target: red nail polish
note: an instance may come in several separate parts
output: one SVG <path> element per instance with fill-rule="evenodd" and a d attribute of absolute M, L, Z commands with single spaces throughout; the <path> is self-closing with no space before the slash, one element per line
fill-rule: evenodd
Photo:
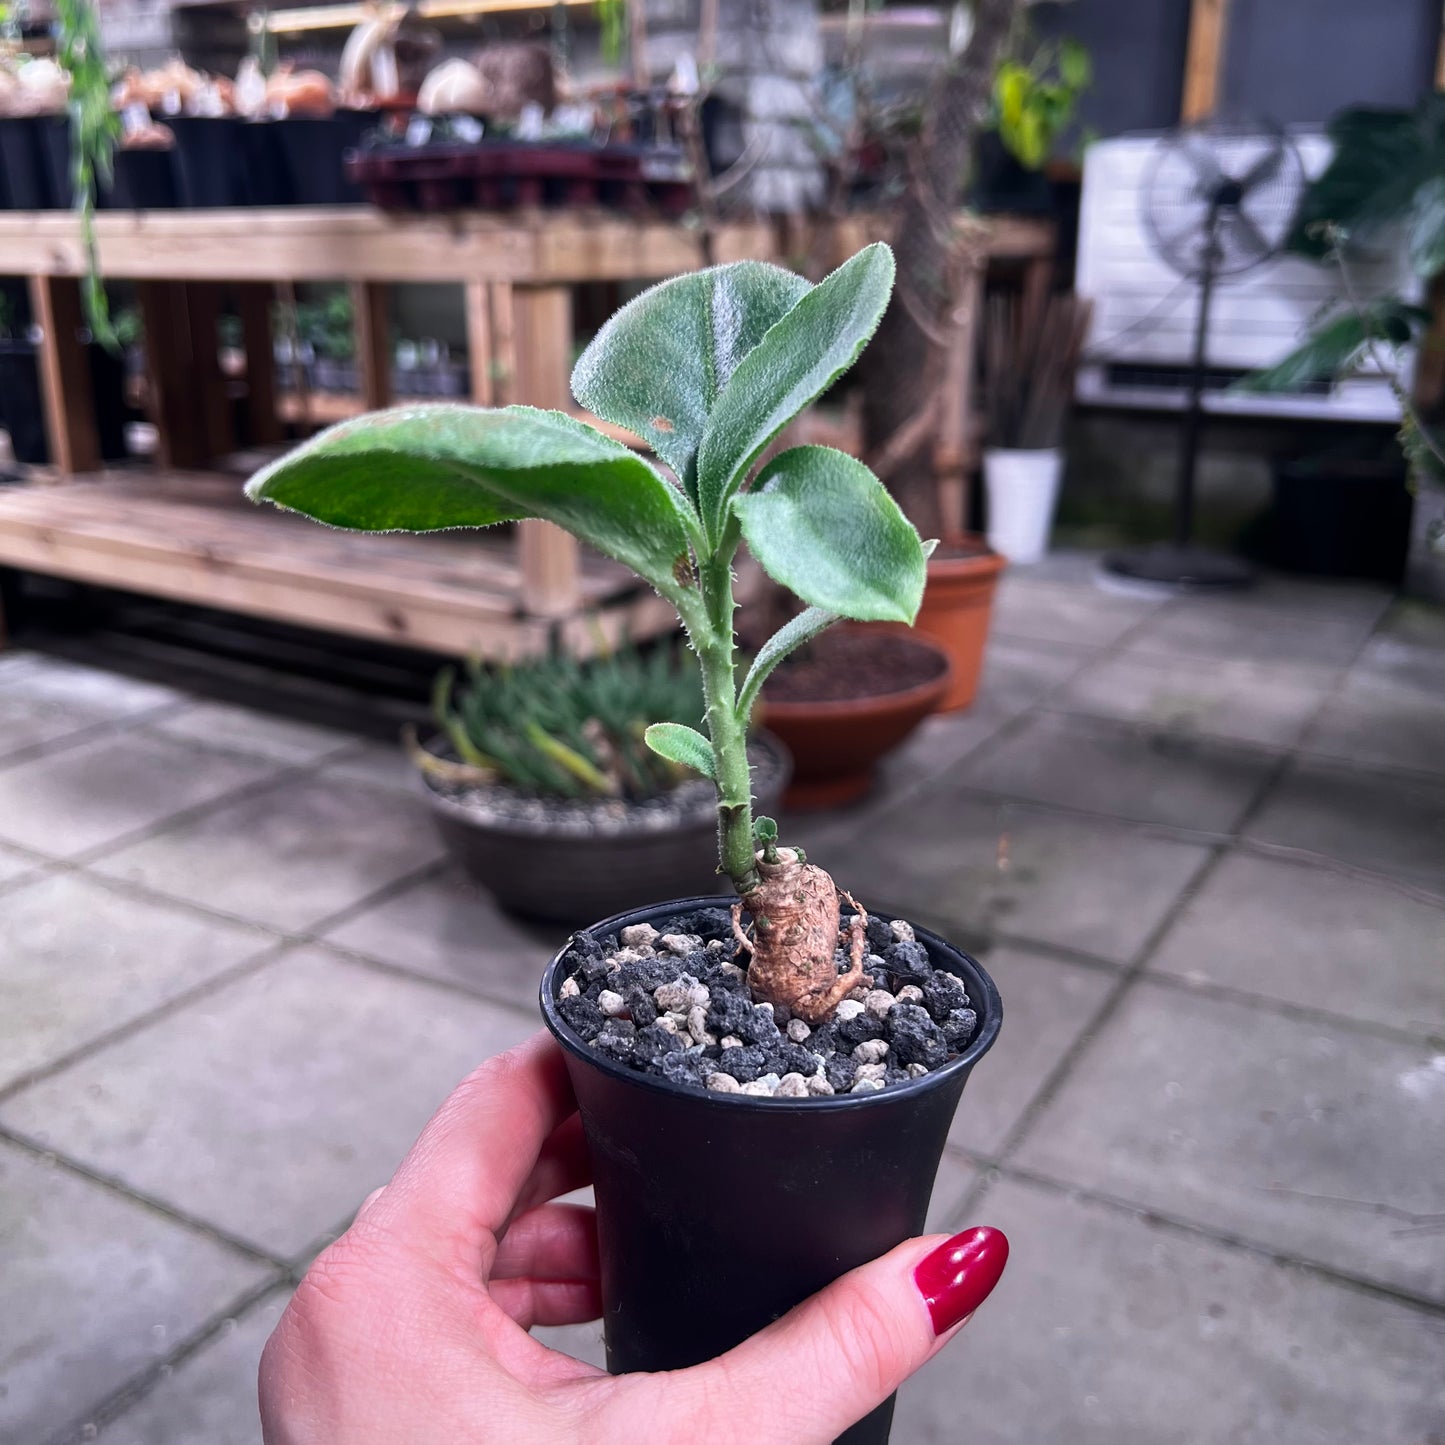
<path fill-rule="evenodd" d="M 1008 1241 L 1001 1231 L 988 1227 L 975 1227 L 955 1235 L 923 1259 L 914 1272 L 914 1280 L 928 1308 L 936 1336 L 943 1334 L 979 1307 L 993 1290 L 1002 1274 L 1009 1252 Z"/>

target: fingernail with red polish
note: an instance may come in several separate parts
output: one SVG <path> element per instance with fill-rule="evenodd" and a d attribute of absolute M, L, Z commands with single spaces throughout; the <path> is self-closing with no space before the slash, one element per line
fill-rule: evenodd
<path fill-rule="evenodd" d="M 927 1305 L 936 1335 L 942 1335 L 977 1309 L 991 1293 L 1002 1274 L 1009 1252 L 1008 1241 L 1001 1231 L 988 1227 L 975 1227 L 955 1235 L 923 1259 L 914 1272 L 914 1280 Z"/>

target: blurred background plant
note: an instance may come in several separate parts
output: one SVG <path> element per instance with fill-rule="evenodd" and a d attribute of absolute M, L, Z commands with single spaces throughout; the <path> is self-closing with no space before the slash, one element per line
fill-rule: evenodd
<path fill-rule="evenodd" d="M 530 793 L 557 798 L 620 798 L 639 802 L 665 792 L 693 774 L 648 749 L 642 737 L 649 723 L 675 722 L 696 728 L 703 724 L 704 701 L 696 667 L 675 647 L 657 647 L 644 652 L 629 644 L 585 662 L 564 654 L 493 667 L 470 662 L 462 676 L 449 666 L 437 675 L 432 698 L 433 714 L 462 769 L 418 747 L 411 750 L 423 771 L 445 783 L 500 782 Z"/>
<path fill-rule="evenodd" d="M 1028 58 L 1006 58 L 999 64 L 994 79 L 990 119 L 1008 152 L 1028 170 L 1039 170 L 1054 153 L 1060 138 L 1076 118 L 1079 98 L 1092 82 L 1092 63 L 1087 48 L 1077 41 L 1066 39 L 1056 43 L 1035 44 Z"/>

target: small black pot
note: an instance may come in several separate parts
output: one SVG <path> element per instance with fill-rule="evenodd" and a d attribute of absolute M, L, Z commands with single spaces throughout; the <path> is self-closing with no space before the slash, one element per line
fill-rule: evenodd
<path fill-rule="evenodd" d="M 11 438 L 12 448 L 17 462 L 29 465 L 44 464 L 48 459 L 36 350 L 31 342 L 23 340 L 0 340 L 0 418 Z"/>
<path fill-rule="evenodd" d="M 189 209 L 238 206 L 250 203 L 242 135 L 245 123 L 233 117 L 205 117 L 178 116 L 166 118 L 166 123 L 176 138 L 175 160 L 179 205 Z"/>
<path fill-rule="evenodd" d="M 36 132 L 46 173 L 46 190 L 51 208 L 70 209 L 74 202 L 74 187 L 71 169 L 71 126 L 67 116 L 47 116 L 36 118 Z"/>
<path fill-rule="evenodd" d="M 347 178 L 344 161 L 347 151 L 359 147 L 366 132 L 378 123 L 379 112 L 340 110 L 328 118 L 292 117 L 271 123 L 294 203 L 306 205 L 359 204 L 363 198 L 361 191 Z"/>
<path fill-rule="evenodd" d="M 243 124 L 239 132 L 246 175 L 246 185 L 251 204 L 258 206 L 279 206 L 296 204 L 297 198 L 293 192 L 291 179 L 278 135 L 277 122 L 256 121 Z"/>
<path fill-rule="evenodd" d="M 112 209 L 139 210 L 174 208 L 177 204 L 177 193 L 174 154 L 171 150 L 130 149 L 115 152 L 113 183 L 105 201 Z"/>
<path fill-rule="evenodd" d="M 970 204 L 986 213 L 1045 215 L 1055 210 L 1051 185 L 1043 172 L 1028 169 L 1010 152 L 996 131 L 988 131 L 978 135 L 975 172 L 969 195 Z"/>
<path fill-rule="evenodd" d="M 1414 502 L 1403 462 L 1397 458 L 1381 460 L 1342 456 L 1321 455 L 1276 463 L 1273 474 L 1274 496 L 1268 523 L 1268 561 L 1286 571 L 1333 577 L 1359 577 L 1399 584 L 1405 571 Z"/>
<path fill-rule="evenodd" d="M 50 191 L 49 169 L 41 138 L 41 126 L 46 118 L 34 117 L 0 118 L 0 167 L 4 174 L 7 207 L 17 210 L 37 210 L 53 208 L 54 203 Z"/>
<path fill-rule="evenodd" d="M 976 1035 L 961 1056 L 933 1074 L 877 1092 L 793 1101 L 705 1092 L 636 1072 L 585 1045 L 562 1018 L 555 1003 L 566 974 L 562 950 L 549 964 L 540 987 L 543 1018 L 564 1051 L 590 1152 L 596 1201 L 608 1369 L 613 1373 L 680 1369 L 714 1357 L 736 1345 L 848 1271 L 922 1233 L 937 1167 L 966 1079 L 999 1032 L 1002 1008 L 996 985 L 974 960 L 931 932 L 915 930 L 933 965 L 962 977 L 978 1015 Z M 658 924 L 720 900 L 699 896 L 611 917 L 587 930 L 599 938 L 636 922 Z M 841 1436 L 840 1445 L 887 1445 L 894 1403 L 892 1398 Z"/>

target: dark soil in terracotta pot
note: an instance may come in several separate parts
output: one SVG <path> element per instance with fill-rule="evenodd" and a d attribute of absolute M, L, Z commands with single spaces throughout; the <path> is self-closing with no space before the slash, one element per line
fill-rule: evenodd
<path fill-rule="evenodd" d="M 898 645 L 892 635 L 850 631 L 830 631 L 810 645 L 803 656 L 795 657 L 779 668 L 765 687 L 769 702 L 829 702 L 876 698 L 907 691 L 935 680 L 943 669 L 937 656 L 930 649 Z"/>

